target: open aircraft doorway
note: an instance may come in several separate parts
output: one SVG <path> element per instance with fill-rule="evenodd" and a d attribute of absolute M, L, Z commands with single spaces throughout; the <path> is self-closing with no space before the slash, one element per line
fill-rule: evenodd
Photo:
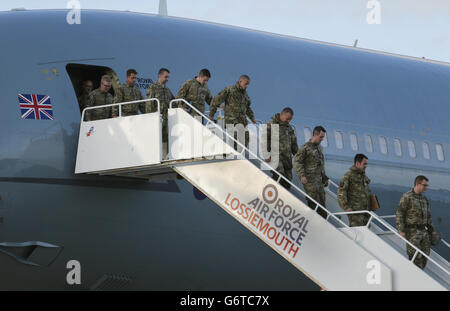
<path fill-rule="evenodd" d="M 80 105 L 80 115 L 81 113 L 81 106 L 80 101 L 83 94 L 83 86 L 84 82 L 89 80 L 92 81 L 92 87 L 91 91 L 94 90 L 100 86 L 100 80 L 103 75 L 110 75 L 112 83 L 112 87 L 109 91 L 114 97 L 114 90 L 120 85 L 120 81 L 117 75 L 114 70 L 108 67 L 82 64 L 77 64 L 71 63 L 66 65 L 66 69 L 68 74 L 70 78 L 75 92 Z"/>

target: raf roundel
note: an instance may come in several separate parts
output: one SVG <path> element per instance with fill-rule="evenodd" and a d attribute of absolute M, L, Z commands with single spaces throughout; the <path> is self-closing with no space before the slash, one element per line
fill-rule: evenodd
<path fill-rule="evenodd" d="M 270 184 L 265 186 L 262 193 L 264 201 L 269 204 L 271 204 L 275 202 L 278 198 L 278 191 L 274 184 Z"/>

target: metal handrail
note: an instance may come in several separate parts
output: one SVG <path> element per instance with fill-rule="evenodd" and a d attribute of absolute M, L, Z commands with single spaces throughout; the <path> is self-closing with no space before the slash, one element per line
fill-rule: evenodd
<path fill-rule="evenodd" d="M 441 238 L 441 242 L 443 242 L 446 246 L 450 248 L 450 244 L 448 242 Z"/>
<path fill-rule="evenodd" d="M 396 215 L 387 215 L 383 216 L 378 216 L 378 217 L 383 219 L 396 218 Z M 441 238 L 441 240 L 440 241 L 444 243 L 444 245 L 450 248 L 450 244 L 448 242 Z"/>
<path fill-rule="evenodd" d="M 169 108 L 172 108 L 172 104 L 175 102 L 183 102 L 189 106 L 197 113 L 205 119 L 207 120 L 207 124 L 211 123 L 220 131 L 227 137 L 243 149 L 241 155 L 246 151 L 252 156 L 266 167 L 272 172 L 273 172 L 279 176 L 277 183 L 282 179 L 286 182 L 292 187 L 300 193 L 312 201 L 317 207 L 313 210 L 316 212 L 319 207 L 323 209 L 328 214 L 326 220 L 328 220 L 329 215 L 335 220 L 343 225 L 343 226 L 348 228 L 355 235 L 354 240 L 356 240 L 357 236 L 356 232 L 344 222 L 333 214 L 311 197 L 300 189 L 293 183 L 284 176 L 278 172 L 258 156 L 256 155 L 227 132 L 193 106 L 184 99 L 175 99 L 170 101 Z"/>
<path fill-rule="evenodd" d="M 328 179 L 329 186 L 328 185 L 328 189 L 331 184 L 332 185 L 337 188 L 339 188 L 339 186 L 330 179 Z"/>
<path fill-rule="evenodd" d="M 140 100 L 126 102 L 103 105 L 99 106 L 87 107 L 83 109 L 81 119 L 82 122 L 90 122 L 88 121 L 84 121 L 85 112 L 89 110 L 104 108 L 108 107 L 119 106 L 119 116 L 117 117 L 122 117 L 122 105 L 135 104 L 133 103 L 147 102 L 156 101 L 157 103 L 158 108 L 157 112 L 160 113 L 160 103 L 158 99 L 156 98 L 152 98 L 148 99 Z"/>
<path fill-rule="evenodd" d="M 387 219 L 392 218 L 396 218 L 396 215 L 385 215 L 383 216 L 379 216 L 380 218 Z"/>
<path fill-rule="evenodd" d="M 410 242 L 399 234 L 399 233 L 392 229 L 392 227 L 388 224 L 386 224 L 384 220 L 371 211 L 364 210 L 360 211 L 342 212 L 334 213 L 334 215 L 339 215 L 362 214 L 369 214 L 370 218 L 365 226 L 366 227 L 368 227 L 372 221 L 372 219 L 375 219 L 383 225 L 390 231 L 414 249 L 415 249 L 415 252 L 413 258 L 409 261 L 413 262 L 419 253 L 433 263 L 447 274 L 450 274 L 450 272 L 439 264 L 429 256 L 427 255 L 417 247 Z"/>

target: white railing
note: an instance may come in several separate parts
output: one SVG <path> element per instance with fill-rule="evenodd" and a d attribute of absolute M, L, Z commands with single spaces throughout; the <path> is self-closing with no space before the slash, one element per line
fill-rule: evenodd
<path fill-rule="evenodd" d="M 346 212 L 334 213 L 335 215 L 339 215 L 357 213 L 370 213 L 371 215 L 370 219 L 367 225 L 368 226 L 373 217 L 374 218 L 389 230 L 381 233 L 385 235 L 390 234 L 395 235 L 412 247 L 416 250 L 414 257 L 411 261 L 415 259 L 418 253 L 420 253 L 426 257 L 429 260 L 435 264 L 448 274 L 449 274 L 449 271 L 445 269 L 438 264 L 427 255 L 426 255 L 420 250 L 400 235 L 398 233 L 391 225 L 385 222 L 384 219 L 396 218 L 396 215 L 392 215 L 378 216 L 374 212 L 368 211 L 362 211 L 358 212 Z M 446 246 L 450 248 L 450 246 L 448 242 L 441 238 L 441 242 Z M 332 185 L 337 188 L 339 187 L 337 184 L 330 180 L 329 181 L 329 185 Z M 337 195 L 331 191 L 328 186 L 328 190 L 332 193 L 334 198 L 337 198 Z"/>
<path fill-rule="evenodd" d="M 336 188 L 337 189 L 340 187 L 330 179 L 328 179 L 328 185 L 327 189 L 333 194 L 337 197 L 337 195 L 333 192 L 331 191 L 330 187 L 332 186 Z"/>
<path fill-rule="evenodd" d="M 443 244 L 450 248 L 450 246 L 448 242 L 441 238 L 441 242 L 445 243 Z"/>
<path fill-rule="evenodd" d="M 193 109 L 197 114 L 201 116 L 206 120 L 207 124 L 210 123 L 214 125 L 216 129 L 223 133 L 228 138 L 242 148 L 241 155 L 246 151 L 255 159 L 259 161 L 263 166 L 272 172 L 279 176 L 277 183 L 282 179 L 290 185 L 294 189 L 304 196 L 312 201 L 316 206 L 314 210 L 316 213 L 319 208 L 327 212 L 327 221 L 329 216 L 338 222 L 345 227 L 349 229 L 349 233 L 350 232 L 354 234 L 353 240 L 357 240 L 357 235 L 355 231 L 332 213 L 299 188 L 293 183 L 281 174 L 274 169 L 262 159 L 255 154 L 246 147 L 240 142 L 215 123 L 215 122 L 207 117 L 192 105 L 183 99 L 175 99 L 170 102 L 170 108 L 172 108 L 172 104 L 176 102 L 183 102 Z M 347 232 L 343 233 L 347 235 L 348 237 Z"/>
<path fill-rule="evenodd" d="M 398 233 L 388 224 L 386 224 L 384 220 L 376 215 L 376 214 L 370 211 L 362 210 L 364 211 L 360 211 L 342 212 L 334 213 L 334 215 L 341 215 L 364 214 L 368 214 L 370 217 L 365 226 L 365 228 L 369 226 L 373 219 L 375 219 L 384 226 L 393 234 L 402 240 L 408 245 L 414 249 L 415 251 L 414 255 L 410 261 L 413 262 L 419 253 L 433 263 L 448 275 L 450 274 L 450 271 L 443 267 L 430 257 Z"/>
<path fill-rule="evenodd" d="M 81 119 L 82 123 L 87 121 L 84 121 L 85 112 L 89 110 L 99 109 L 104 108 L 110 107 L 119 106 L 119 116 L 117 117 L 122 117 L 122 106 L 132 104 L 144 102 L 147 102 L 156 101 L 158 109 L 157 112 L 160 113 L 160 103 L 158 99 L 156 98 L 152 98 L 148 99 L 140 100 L 126 102 L 103 105 L 99 106 L 87 107 L 83 109 Z"/>
<path fill-rule="evenodd" d="M 389 219 L 396 218 L 396 215 L 388 215 L 380 216 L 376 215 L 380 218 L 383 219 Z M 446 246 L 450 248 L 450 244 L 445 240 L 442 237 L 440 241 Z"/>

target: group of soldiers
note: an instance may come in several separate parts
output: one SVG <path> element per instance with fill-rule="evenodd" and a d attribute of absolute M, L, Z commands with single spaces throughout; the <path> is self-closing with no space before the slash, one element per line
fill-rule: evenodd
<path fill-rule="evenodd" d="M 275 114 L 267 124 L 267 129 L 261 139 L 261 147 L 265 160 L 270 163 L 274 156 L 278 157 L 278 165 L 272 175 L 275 180 L 280 180 L 281 185 L 289 190 L 292 177 L 292 169 L 294 169 L 306 192 L 308 206 L 318 212 L 325 219 L 328 214 L 325 203 L 325 189 L 330 181 L 325 172 L 325 162 L 321 144 L 326 134 L 325 128 L 319 125 L 314 128 L 312 138 L 298 149 L 296 133 L 290 123 L 294 114 L 292 108 L 286 107 L 279 113 Z M 150 85 L 146 94 L 146 99 L 155 98 L 159 99 L 162 118 L 162 143 L 167 146 L 168 136 L 167 116 L 170 101 L 176 98 L 185 100 L 204 115 L 206 102 L 210 107 L 209 119 L 213 120 L 218 107 L 225 103 L 225 125 L 232 126 L 240 124 L 247 126 L 247 116 L 254 125 L 256 123 L 249 96 L 246 91 L 250 83 L 250 76 L 241 75 L 235 85 L 227 87 L 213 97 L 207 85 L 211 75 L 209 69 L 202 69 L 197 76 L 184 82 L 176 97 L 166 85 L 170 77 L 170 71 L 166 68 L 160 68 L 157 81 Z M 413 189 L 402 195 L 396 215 L 398 233 L 429 256 L 430 253 L 430 239 L 437 234 L 433 229 L 429 202 L 423 193 L 428 188 L 428 179 L 420 174 L 415 180 Z M 348 214 L 350 226 L 365 226 L 369 219 L 369 214 L 362 211 L 372 211 L 370 181 L 365 173 L 369 158 L 363 154 L 357 154 L 354 158 L 354 163 L 340 181 L 338 189 L 338 203 L 345 212 L 361 212 Z M 84 81 L 83 92 L 78 98 L 81 110 L 85 108 L 144 99 L 136 83 L 137 73 L 135 69 L 129 69 L 126 74 L 126 81 L 116 89 L 114 98 L 109 92 L 111 85 L 111 78 L 106 75 L 101 78 L 100 88 L 92 90 L 92 81 Z M 141 113 L 157 112 L 156 102 L 149 102 L 124 105 L 122 109 L 122 116 L 135 115 Z M 103 119 L 118 116 L 118 106 L 87 110 L 85 116 L 85 121 Z M 276 156 L 271 149 L 271 131 L 275 124 L 279 128 L 279 150 Z M 413 262 L 421 268 L 425 267 L 427 259 L 419 253 Z M 195 117 L 199 114 L 184 103 L 181 107 Z M 415 255 L 415 249 L 407 245 L 407 253 L 410 259 Z M 247 131 L 244 144 L 248 143 Z M 280 178 L 279 174 L 283 175 L 286 179 Z"/>
<path fill-rule="evenodd" d="M 168 138 L 167 127 L 167 115 L 170 101 L 174 99 L 184 99 L 204 115 L 205 111 L 205 101 L 210 107 L 209 119 L 213 119 L 218 108 L 225 102 L 225 124 L 240 124 L 247 125 L 247 116 L 255 125 L 254 113 L 250 106 L 251 102 L 246 90 L 250 83 L 250 77 L 246 75 L 240 76 L 236 84 L 225 88 L 213 98 L 207 84 L 212 75 L 208 69 L 201 69 L 198 75 L 184 82 L 180 89 L 175 97 L 166 85 L 170 77 L 170 71 L 166 68 L 160 68 L 157 81 L 150 85 L 146 94 L 146 99 L 155 98 L 159 99 L 163 123 L 163 143 L 167 143 Z M 78 98 L 81 111 L 85 108 L 139 100 L 144 99 L 136 83 L 137 73 L 135 69 L 128 69 L 126 75 L 126 82 L 120 85 L 115 91 L 114 97 L 108 92 L 111 87 L 111 78 L 105 74 L 101 79 L 100 87 L 92 92 L 92 81 L 85 81 L 82 88 L 83 92 Z M 136 115 L 140 113 L 157 112 L 157 103 L 148 101 L 142 103 L 122 105 L 122 116 Z M 85 121 L 104 119 L 118 116 L 118 106 L 86 110 Z M 198 116 L 198 112 L 184 104 L 180 106 L 194 116 Z M 86 86 L 90 85 L 90 89 Z"/>
<path fill-rule="evenodd" d="M 225 123 L 233 125 L 242 124 L 247 127 L 247 116 L 254 125 L 256 123 L 253 111 L 250 106 L 251 102 L 246 90 L 250 83 L 250 78 L 247 74 L 240 76 L 236 84 L 225 88 L 213 98 L 207 84 L 212 74 L 205 68 L 200 70 L 199 74 L 183 83 L 176 97 L 166 85 L 170 78 L 170 70 L 162 67 L 158 72 L 157 81 L 150 85 L 146 93 L 146 99 L 157 98 L 160 103 L 160 110 L 162 117 L 162 133 L 163 155 L 168 153 L 168 110 L 170 103 L 173 99 L 183 99 L 190 103 L 197 110 L 203 114 L 205 113 L 205 101 L 210 107 L 209 119 L 213 119 L 218 108 L 225 102 Z M 122 84 L 116 89 L 114 98 L 109 92 L 112 83 L 111 77 L 107 75 L 101 76 L 100 87 L 92 91 L 92 82 L 88 80 L 83 82 L 82 93 L 78 98 L 81 111 L 85 108 L 139 100 L 144 99 L 136 82 L 138 73 L 134 68 L 126 71 L 126 82 Z M 122 105 L 122 116 L 136 115 L 140 113 L 149 113 L 157 111 L 157 103 L 153 101 Z M 119 113 L 118 106 L 86 110 L 84 121 L 89 121 L 117 117 Z M 187 111 L 193 116 L 199 116 L 197 112 L 186 104 L 182 104 L 180 107 Z M 246 132 L 246 143 L 248 143 L 248 132 Z M 175 104 L 174 109 L 180 105 Z"/>
<path fill-rule="evenodd" d="M 271 121 L 267 122 L 267 135 L 263 135 L 262 140 L 263 149 L 270 153 L 265 146 L 270 146 L 271 128 L 275 123 L 279 125 L 279 163 L 276 171 L 291 182 L 293 167 L 306 192 L 308 206 L 318 212 L 322 217 L 327 218 L 327 213 L 325 203 L 325 189 L 328 185 L 329 179 L 325 173 L 324 156 L 320 145 L 326 135 L 326 131 L 321 125 L 314 128 L 312 138 L 299 149 L 295 132 L 290 123 L 293 117 L 293 112 L 291 108 L 285 108 L 282 112 L 273 116 Z M 413 189 L 405 193 L 401 197 L 396 214 L 396 221 L 399 234 L 424 253 L 430 255 L 430 243 L 437 236 L 432 223 L 429 200 L 423 194 L 429 186 L 427 177 L 420 175 L 415 178 Z M 371 216 L 366 211 L 372 211 L 373 207 L 371 198 L 370 181 L 365 172 L 368 164 L 368 157 L 362 153 L 354 156 L 354 163 L 343 177 L 338 186 L 338 203 L 345 212 L 349 212 L 348 217 L 350 226 L 365 226 Z M 424 270 L 427 262 L 426 257 L 418 253 L 414 261 L 417 266 Z M 411 261 L 417 251 L 407 244 L 407 253 Z M 289 190 L 289 183 L 281 179 L 279 183 Z M 272 156 L 268 154 L 266 158 L 267 163 L 271 161 Z M 273 177 L 276 181 L 279 177 L 277 173 L 273 173 Z"/>

